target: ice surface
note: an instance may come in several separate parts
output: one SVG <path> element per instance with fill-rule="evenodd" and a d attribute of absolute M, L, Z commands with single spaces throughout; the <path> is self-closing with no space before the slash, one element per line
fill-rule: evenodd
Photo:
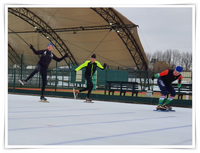
<path fill-rule="evenodd" d="M 51 103 L 47 103 L 39 102 L 39 96 L 33 96 L 8 94 L 7 125 L 7 132 L 8 146 L 41 145 L 154 145 L 191 146 L 193 145 L 192 108 L 187 108 L 173 107 L 177 112 L 162 112 L 152 111 L 157 107 L 153 105 L 132 104 L 112 102 L 100 101 L 94 100 L 94 103 L 84 103 L 84 100 L 78 99 L 77 100 L 64 98 L 50 97 L 46 97 Z"/>

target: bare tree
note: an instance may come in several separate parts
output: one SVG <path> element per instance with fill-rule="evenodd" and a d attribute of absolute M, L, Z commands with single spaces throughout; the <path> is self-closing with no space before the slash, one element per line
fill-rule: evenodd
<path fill-rule="evenodd" d="M 171 50 L 167 50 L 163 53 L 163 57 L 164 59 L 162 60 L 167 61 L 165 62 L 171 65 L 172 59 L 172 50 L 170 49 Z"/>
<path fill-rule="evenodd" d="M 180 63 L 181 59 L 181 55 L 179 51 L 177 50 L 173 50 L 172 53 L 172 59 L 173 59 L 170 65 L 171 65 L 171 66 L 174 70 L 177 65 L 182 65 Z"/>
<path fill-rule="evenodd" d="M 189 67 L 191 71 L 192 67 L 192 53 L 189 53 L 189 63 L 190 67 Z"/>
<path fill-rule="evenodd" d="M 154 71 L 159 72 L 163 71 L 167 69 L 171 69 L 171 68 L 170 64 L 169 64 L 164 61 L 159 61 L 155 63 L 154 66 Z"/>
<path fill-rule="evenodd" d="M 146 56 L 149 61 L 150 63 L 152 59 L 152 53 L 148 53 L 150 52 L 146 53 Z"/>
<path fill-rule="evenodd" d="M 157 61 L 163 61 L 163 55 L 162 51 L 157 51 L 153 53 L 152 58 L 157 59 Z"/>
<path fill-rule="evenodd" d="M 169 67 L 173 69 L 175 69 L 178 65 L 182 66 L 184 70 L 188 71 L 192 69 L 192 53 L 186 52 L 188 53 L 181 53 L 177 50 L 173 50 L 169 49 L 164 52 L 160 51 L 157 51 L 153 53 L 149 53 L 148 52 L 147 57 L 154 68 L 155 68 L 155 63 L 157 63 L 157 66 L 158 67 L 158 64 L 162 64 L 164 61 L 165 65 L 160 67 Z M 162 69 L 163 68 L 158 68 L 160 69 Z M 162 62 L 160 63 L 157 62 Z"/>
<path fill-rule="evenodd" d="M 189 71 L 192 67 L 192 53 L 187 53 L 189 52 L 185 53 L 185 52 L 181 54 L 181 64 L 184 69 L 184 70 Z"/>

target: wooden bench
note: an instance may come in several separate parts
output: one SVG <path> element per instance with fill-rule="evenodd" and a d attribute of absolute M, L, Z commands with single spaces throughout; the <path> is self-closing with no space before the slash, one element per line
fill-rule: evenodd
<path fill-rule="evenodd" d="M 192 95 L 192 84 L 182 84 L 181 88 L 178 88 L 178 84 L 172 84 L 172 85 L 176 92 L 176 95 L 178 95 L 178 99 L 182 99 L 181 100 L 183 99 L 183 95 Z M 167 95 L 167 99 L 168 97 L 170 93 L 168 93 Z M 153 92 L 155 92 L 154 90 Z"/>
<path fill-rule="evenodd" d="M 124 97 L 126 93 L 127 92 L 131 92 L 133 97 L 134 93 L 137 97 L 139 91 L 138 90 L 138 83 L 136 82 L 131 82 L 115 81 L 107 81 L 107 88 L 109 92 L 109 96 L 111 92 L 113 96 L 115 91 L 120 91 L 120 96 L 122 96 L 122 93 Z"/>
<path fill-rule="evenodd" d="M 176 89 L 176 94 L 178 95 L 178 99 L 183 99 L 183 95 L 192 95 L 192 84 L 182 84 L 181 88 L 179 88 L 178 89 L 177 84 L 174 85 L 177 87 L 173 87 Z"/>

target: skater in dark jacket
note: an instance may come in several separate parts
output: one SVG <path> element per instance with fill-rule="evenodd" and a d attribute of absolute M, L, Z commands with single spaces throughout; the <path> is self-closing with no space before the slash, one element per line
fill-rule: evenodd
<path fill-rule="evenodd" d="M 45 85 L 46 87 L 47 71 L 48 67 L 52 59 L 53 59 L 58 62 L 62 61 L 65 58 L 69 56 L 66 53 L 63 57 L 59 58 L 57 57 L 52 53 L 53 45 L 52 43 L 49 43 L 47 47 L 48 48 L 44 50 L 40 50 L 36 51 L 32 45 L 30 45 L 30 50 L 31 48 L 33 52 L 37 55 L 41 55 L 40 59 L 37 64 L 34 71 L 24 80 L 19 80 L 19 82 L 23 85 L 29 80 L 37 73 L 40 72 L 40 73 L 42 77 L 42 87 L 40 100 L 42 101 L 46 101 L 48 100 L 44 97 Z"/>
<path fill-rule="evenodd" d="M 182 75 L 180 73 L 182 72 L 182 68 L 181 66 L 177 66 L 175 70 L 166 70 L 160 73 L 156 74 L 152 77 L 152 80 L 154 80 L 154 78 L 158 78 L 157 83 L 161 91 L 161 97 L 159 98 L 159 102 L 157 108 L 157 110 L 164 110 L 169 109 L 169 110 L 173 109 L 169 106 L 169 104 L 174 98 L 176 94 L 174 89 L 171 84 L 174 81 L 178 79 L 178 88 L 182 87 L 181 86 L 182 79 Z M 166 95 L 168 91 L 171 95 L 168 98 L 164 104 L 162 104 L 164 100 Z"/>
<path fill-rule="evenodd" d="M 105 62 L 103 66 L 97 61 L 96 60 L 96 56 L 94 53 L 91 57 L 91 59 L 86 61 L 81 65 L 77 68 L 75 69 L 75 73 L 83 68 L 86 68 L 85 74 L 85 78 L 87 81 L 87 87 L 80 90 L 76 90 L 75 92 L 75 96 L 77 97 L 79 92 L 86 91 L 88 90 L 88 93 L 86 98 L 86 102 L 90 102 L 93 100 L 89 99 L 89 97 L 91 92 L 93 88 L 92 77 L 93 76 L 95 72 L 97 67 L 103 70 L 105 69 L 107 64 Z"/>

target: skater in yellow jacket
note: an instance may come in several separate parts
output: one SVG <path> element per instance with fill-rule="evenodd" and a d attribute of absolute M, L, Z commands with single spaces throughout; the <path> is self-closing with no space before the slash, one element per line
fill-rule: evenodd
<path fill-rule="evenodd" d="M 86 61 L 77 68 L 75 69 L 75 73 L 83 68 L 86 68 L 85 74 L 84 76 L 87 81 L 87 87 L 80 90 L 76 90 L 74 94 L 75 94 L 75 97 L 77 97 L 79 92 L 86 91 L 88 91 L 86 99 L 86 102 L 90 102 L 93 100 L 89 99 L 89 97 L 91 92 L 93 88 L 92 77 L 93 76 L 95 72 L 97 67 L 103 70 L 106 68 L 106 64 L 105 62 L 103 66 L 97 61 L 96 60 L 96 56 L 94 53 L 91 57 L 91 59 Z"/>

